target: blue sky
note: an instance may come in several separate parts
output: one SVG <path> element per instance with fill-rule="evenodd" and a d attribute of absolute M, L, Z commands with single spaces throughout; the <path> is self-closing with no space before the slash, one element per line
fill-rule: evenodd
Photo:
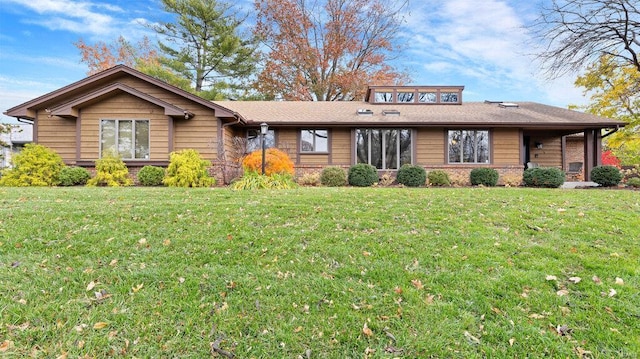
<path fill-rule="evenodd" d="M 529 54 L 534 52 L 531 46 L 531 36 L 525 28 L 537 15 L 541 0 L 410 0 L 401 39 L 407 44 L 393 64 L 397 67 L 410 73 L 414 85 L 464 85 L 463 101 L 499 100 L 504 101 L 532 101 L 564 107 L 570 104 L 584 104 L 588 102 L 573 85 L 576 74 L 552 81 L 546 80 L 539 66 Z M 79 53 L 73 44 L 81 38 L 88 43 L 99 41 L 111 42 L 121 35 L 134 43 L 147 34 L 152 40 L 157 37 L 142 24 L 170 20 L 162 10 L 160 0 L 0 0 L 0 112 L 86 77 L 87 66 L 81 63 Z M 235 0 L 236 5 L 251 13 L 252 0 Z M 13 122 L 13 118 L 1 114 L 0 122 Z"/>

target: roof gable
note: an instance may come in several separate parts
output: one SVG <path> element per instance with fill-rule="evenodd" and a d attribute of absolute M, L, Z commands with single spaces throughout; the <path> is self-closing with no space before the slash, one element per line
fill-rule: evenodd
<path fill-rule="evenodd" d="M 226 108 L 176 87 L 124 65 L 118 65 L 100 72 L 24 103 L 9 109 L 5 113 L 6 115 L 19 118 L 34 119 L 38 110 L 51 109 L 50 107 L 61 108 L 60 102 L 66 103 L 76 101 L 78 98 L 86 96 L 87 93 L 94 93 L 96 88 L 104 88 L 116 82 L 124 76 L 132 76 L 167 91 L 175 94 L 206 107 L 214 111 L 216 117 L 225 118 L 236 118 L 243 121 L 242 117 L 238 114 Z M 140 97 L 141 92 L 137 92 L 136 96 Z"/>
<path fill-rule="evenodd" d="M 50 115 L 68 118 L 78 118 L 78 108 L 94 103 L 98 102 L 115 94 L 124 92 L 156 105 L 160 107 L 164 108 L 164 114 L 168 116 L 178 116 L 188 118 L 193 117 L 194 114 L 186 110 L 173 105 L 155 97 L 137 90 L 121 83 L 114 83 L 104 87 L 56 107 L 49 109 Z"/>

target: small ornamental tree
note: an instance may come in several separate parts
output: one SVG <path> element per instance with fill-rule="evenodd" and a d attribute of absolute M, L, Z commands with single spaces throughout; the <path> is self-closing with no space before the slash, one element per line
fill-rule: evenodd
<path fill-rule="evenodd" d="M 166 175 L 163 181 L 165 185 L 172 187 L 208 187 L 215 184 L 215 179 L 209 175 L 208 169 L 211 165 L 211 162 L 203 159 L 197 150 L 190 149 L 183 150 L 171 153 L 170 158 L 170 163 L 166 171 Z"/>
<path fill-rule="evenodd" d="M 601 157 L 601 161 L 603 166 L 612 166 L 617 168 L 621 168 L 621 161 L 613 154 L 611 150 L 606 151 L 602 152 Z"/>
<path fill-rule="evenodd" d="M 96 175 L 87 182 L 87 186 L 107 186 L 112 187 L 125 186 L 129 186 L 133 185 L 133 181 L 129 176 L 129 171 L 125 164 L 120 157 L 120 156 L 111 151 L 106 151 L 100 159 L 96 161 Z"/>
<path fill-rule="evenodd" d="M 13 168 L 4 171 L 0 180 L 0 186 L 26 187 L 27 186 L 56 186 L 59 182 L 59 175 L 61 171 L 65 166 L 61 157 L 54 151 L 44 146 L 37 144 L 27 144 L 21 152 L 13 156 L 12 160 Z"/>
<path fill-rule="evenodd" d="M 265 175 L 269 176 L 273 174 L 288 174 L 292 176 L 294 175 L 294 164 L 285 152 L 275 148 L 267 148 L 265 154 Z M 261 174 L 262 172 L 262 150 L 256 150 L 245 156 L 242 163 L 245 170 L 255 172 Z"/>

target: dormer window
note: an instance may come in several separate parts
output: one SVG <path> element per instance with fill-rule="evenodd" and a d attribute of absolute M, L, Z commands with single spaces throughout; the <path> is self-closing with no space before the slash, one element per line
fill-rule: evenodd
<path fill-rule="evenodd" d="M 400 103 L 410 103 L 414 102 L 414 92 L 408 92 L 402 91 L 397 93 L 397 102 Z"/>
<path fill-rule="evenodd" d="M 435 92 L 420 92 L 419 95 L 419 102 L 422 103 L 436 103 L 437 101 L 437 93 Z"/>
<path fill-rule="evenodd" d="M 393 102 L 393 92 L 376 92 L 375 95 L 375 102 L 380 103 L 388 103 Z"/>
<path fill-rule="evenodd" d="M 458 97 L 458 93 L 456 92 L 441 92 L 440 95 L 440 102 L 445 103 L 457 103 L 459 102 Z"/>

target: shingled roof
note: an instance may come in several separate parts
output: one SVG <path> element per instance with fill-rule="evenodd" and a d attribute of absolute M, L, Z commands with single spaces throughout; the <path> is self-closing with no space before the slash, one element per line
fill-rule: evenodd
<path fill-rule="evenodd" d="M 624 126 L 624 122 L 617 121 L 576 111 L 530 102 L 520 102 L 504 106 L 499 103 L 469 102 L 460 105 L 404 104 L 374 104 L 354 101 L 318 102 L 290 101 L 214 101 L 220 106 L 239 114 L 250 124 L 265 122 L 272 126 L 330 126 L 334 127 L 347 126 L 418 126 L 422 127 L 467 126 L 542 128 L 581 129 L 590 128 L 612 128 Z M 383 114 L 395 109 L 399 114 L 392 115 Z M 359 114 L 363 110 L 370 110 L 371 114 Z"/>

